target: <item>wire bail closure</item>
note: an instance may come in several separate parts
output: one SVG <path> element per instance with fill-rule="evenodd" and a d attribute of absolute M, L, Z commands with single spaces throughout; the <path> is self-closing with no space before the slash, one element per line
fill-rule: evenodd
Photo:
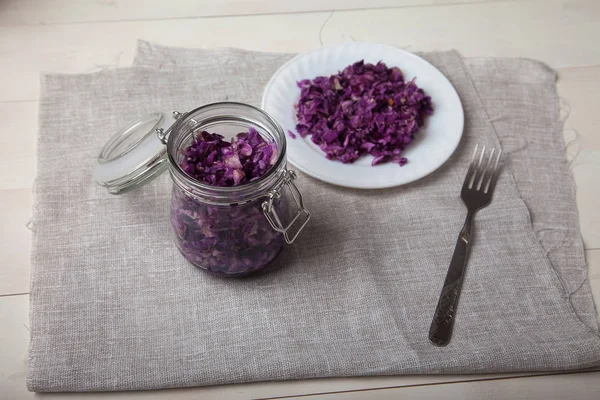
<path fill-rule="evenodd" d="M 285 177 L 282 185 L 277 189 L 271 191 L 268 196 L 269 198 L 262 203 L 263 213 L 274 230 L 283 234 L 286 242 L 289 244 L 293 243 L 310 219 L 310 214 L 303 204 L 303 199 L 301 193 L 293 182 L 296 178 L 296 174 L 293 170 L 288 170 Z M 287 185 L 299 210 L 287 226 L 284 227 L 274 207 L 273 203 L 275 199 L 278 199 L 282 196 L 280 190 L 283 185 Z M 305 219 L 290 239 L 289 230 L 303 214 L 305 215 Z"/>
<path fill-rule="evenodd" d="M 170 127 L 166 129 L 160 128 L 155 129 L 155 132 L 159 140 L 165 145 L 168 143 L 168 136 L 171 131 L 173 127 L 173 125 L 170 126 Z M 184 114 L 178 111 L 173 111 L 172 116 L 174 120 L 177 120 L 181 118 Z"/>

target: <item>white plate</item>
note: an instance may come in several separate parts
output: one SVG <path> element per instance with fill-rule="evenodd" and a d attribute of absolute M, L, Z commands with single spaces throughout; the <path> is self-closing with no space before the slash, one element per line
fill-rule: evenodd
<path fill-rule="evenodd" d="M 288 161 L 302 171 L 318 179 L 337 185 L 356 188 L 383 188 L 401 185 L 417 180 L 433 172 L 448 160 L 459 144 L 463 132 L 464 118 L 462 104 L 453 86 L 439 70 L 418 56 L 391 46 L 365 43 L 349 43 L 325 47 L 299 55 L 286 63 L 276 72 L 267 85 L 262 99 L 262 108 L 282 125 L 286 133 L 290 130 L 298 136 L 295 140 L 288 137 Z M 396 66 L 401 69 L 407 81 L 417 76 L 416 82 L 432 99 L 434 110 L 433 114 L 427 118 L 425 126 L 418 132 L 416 138 L 402 154 L 408 159 L 408 163 L 401 167 L 393 162 L 374 166 L 370 166 L 373 156 L 365 155 L 351 165 L 326 159 L 323 151 L 311 141 L 309 136 L 303 138 L 298 135 L 295 128 L 296 118 L 294 105 L 299 101 L 300 91 L 295 82 L 305 79 L 313 79 L 318 76 L 329 76 L 362 59 L 367 63 L 385 62 L 389 67 Z"/>

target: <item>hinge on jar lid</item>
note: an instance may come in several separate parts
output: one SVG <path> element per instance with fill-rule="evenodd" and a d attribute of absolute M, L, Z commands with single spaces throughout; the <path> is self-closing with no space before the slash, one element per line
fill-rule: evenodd
<path fill-rule="evenodd" d="M 155 131 L 159 139 L 162 143 L 166 145 L 168 141 L 168 136 L 172 128 L 172 125 L 166 130 L 162 128 L 157 128 Z M 178 120 L 182 116 L 185 114 L 183 114 L 178 111 L 174 111 L 173 110 L 172 115 L 175 120 Z"/>
<path fill-rule="evenodd" d="M 281 197 L 281 193 L 278 188 L 269 193 L 269 199 L 263 202 L 262 205 L 263 213 L 274 230 L 283 234 L 287 244 L 292 244 L 299 234 L 309 221 L 310 217 L 309 211 L 304 207 L 302 195 L 293 182 L 296 178 L 295 172 L 291 170 L 285 172 L 286 174 L 283 184 L 288 186 L 293 197 L 297 207 L 299 210 L 294 217 L 286 227 L 284 227 L 273 205 L 274 200 Z M 305 215 L 305 219 L 290 239 L 289 231 L 290 229 L 302 215 Z"/>

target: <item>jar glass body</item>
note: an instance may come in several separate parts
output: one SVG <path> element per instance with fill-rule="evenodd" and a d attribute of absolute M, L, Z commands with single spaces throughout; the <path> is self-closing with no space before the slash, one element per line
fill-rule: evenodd
<path fill-rule="evenodd" d="M 171 209 L 171 223 L 178 249 L 189 262 L 214 274 L 222 276 L 242 276 L 262 269 L 278 255 L 285 243 L 283 235 L 273 229 L 265 217 L 261 206 L 262 200 L 256 200 L 237 206 L 209 204 L 191 196 L 178 185 L 173 185 Z"/>
<path fill-rule="evenodd" d="M 273 208 L 282 221 L 289 221 L 293 207 L 293 198 L 281 190 L 287 183 L 285 134 L 280 126 L 261 110 L 241 103 L 215 103 L 194 110 L 180 117 L 172 128 L 168 138 L 167 149 L 169 160 L 169 170 L 173 180 L 171 208 L 171 223 L 177 247 L 186 259 L 193 264 L 219 276 L 242 276 L 261 270 L 279 254 L 286 241 L 283 234 L 277 231 L 266 215 L 266 204 Z M 250 127 L 254 128 L 267 140 L 275 143 L 278 153 L 278 159 L 268 172 L 257 180 L 233 187 L 217 187 L 208 185 L 188 176 L 180 167 L 183 157 L 183 150 L 189 146 L 196 132 L 203 131 L 222 134 L 228 141 L 240 132 L 247 132 Z"/>

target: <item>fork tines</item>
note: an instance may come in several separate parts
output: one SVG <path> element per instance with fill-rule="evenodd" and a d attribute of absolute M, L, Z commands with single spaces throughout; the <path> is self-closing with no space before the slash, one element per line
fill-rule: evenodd
<path fill-rule="evenodd" d="M 495 177 L 497 174 L 498 164 L 503 150 L 496 150 L 493 146 L 487 157 L 486 155 L 486 145 L 482 147 L 481 152 L 478 152 L 479 146 L 478 143 L 475 147 L 469 168 L 465 178 L 464 187 L 470 190 L 481 191 L 486 194 L 495 183 Z M 497 157 L 493 157 L 495 153 Z"/>

